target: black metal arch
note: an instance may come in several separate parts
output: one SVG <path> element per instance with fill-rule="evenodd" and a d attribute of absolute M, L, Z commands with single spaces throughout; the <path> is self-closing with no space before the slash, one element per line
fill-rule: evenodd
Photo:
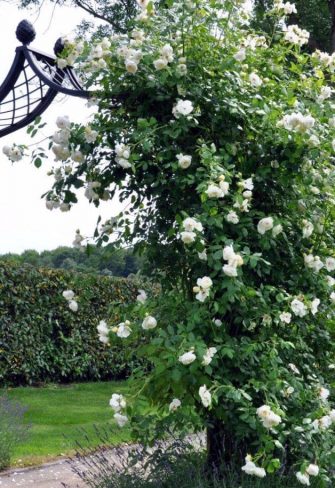
<path fill-rule="evenodd" d="M 48 108 L 58 93 L 84 98 L 89 98 L 89 92 L 84 90 L 72 67 L 61 69 L 57 67 L 57 58 L 26 46 L 35 38 L 35 31 L 32 25 L 27 21 L 22 21 L 16 30 L 17 38 L 24 44 L 16 49 L 16 54 L 8 75 L 0 87 L 0 137 L 4 136 L 30 124 Z M 57 40 L 55 48 L 59 53 L 61 41 Z"/>

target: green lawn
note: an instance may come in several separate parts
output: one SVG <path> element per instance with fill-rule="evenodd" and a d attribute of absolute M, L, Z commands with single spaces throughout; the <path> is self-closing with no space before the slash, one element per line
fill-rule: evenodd
<path fill-rule="evenodd" d="M 6 390 L 10 398 L 18 401 L 28 409 L 24 420 L 32 426 L 27 441 L 16 449 L 13 460 L 14 465 L 26 465 L 40 463 L 73 452 L 76 440 L 80 439 L 82 435 L 78 431 L 82 429 L 93 434 L 95 426 L 102 426 L 109 424 L 113 426 L 111 433 L 111 442 L 119 443 L 129 440 L 129 432 L 126 427 L 122 429 L 115 425 L 113 419 L 113 412 L 109 405 L 109 400 L 112 394 L 116 392 L 126 394 L 128 390 L 126 382 L 104 382 L 100 383 L 89 383 L 66 385 L 50 385 L 42 388 L 26 387 L 15 388 Z M 92 441 L 92 447 L 98 443 L 97 439 Z"/>

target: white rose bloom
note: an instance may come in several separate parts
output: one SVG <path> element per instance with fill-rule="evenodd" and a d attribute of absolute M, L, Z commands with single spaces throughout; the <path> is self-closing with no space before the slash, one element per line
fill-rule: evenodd
<path fill-rule="evenodd" d="M 156 70 L 161 70 L 165 69 L 168 65 L 168 60 L 165 58 L 157 58 L 153 63 Z"/>
<path fill-rule="evenodd" d="M 190 244 L 194 242 L 196 238 L 196 234 L 193 232 L 188 231 L 184 231 L 180 233 L 181 236 L 181 240 L 186 244 Z"/>
<path fill-rule="evenodd" d="M 193 350 L 190 351 L 185 353 L 180 356 L 179 356 L 178 360 L 184 365 L 188 365 L 195 361 L 196 360 L 196 356 Z"/>
<path fill-rule="evenodd" d="M 256 467 L 255 463 L 248 459 L 246 459 L 246 464 L 241 468 L 246 474 L 250 475 L 254 475 Z"/>
<path fill-rule="evenodd" d="M 76 162 L 80 163 L 84 160 L 84 156 L 82 152 L 80 150 L 76 150 L 71 153 L 71 157 L 74 162 Z"/>
<path fill-rule="evenodd" d="M 169 411 L 172 412 L 176 411 L 181 405 L 181 401 L 180 400 L 176 398 L 177 399 L 173 399 L 169 406 Z"/>
<path fill-rule="evenodd" d="M 245 473 L 249 475 L 254 476 L 261 478 L 263 478 L 266 476 L 266 472 L 263 468 L 257 467 L 253 461 L 252 461 L 250 456 L 247 456 L 245 459 L 246 464 L 241 468 Z"/>
<path fill-rule="evenodd" d="M 230 211 L 225 217 L 226 221 L 233 224 L 237 224 L 239 222 L 239 218 L 236 212 L 234 211 Z"/>
<path fill-rule="evenodd" d="M 65 160 L 69 158 L 70 156 L 70 152 L 68 148 L 63 146 L 54 144 L 52 147 L 52 150 L 55 155 L 57 160 Z"/>
<path fill-rule="evenodd" d="M 252 192 L 249 190 L 245 190 L 244 192 L 243 190 L 242 196 L 246 199 L 251 199 L 252 197 Z"/>
<path fill-rule="evenodd" d="M 227 264 L 225 265 L 224 265 L 222 269 L 225 275 L 229 276 L 230 277 L 237 277 L 238 275 L 237 268 L 231 265 Z"/>
<path fill-rule="evenodd" d="M 195 298 L 199 301 L 203 303 L 209 296 L 209 291 L 207 290 L 199 290 L 196 295 Z"/>
<path fill-rule="evenodd" d="M 59 129 L 69 128 L 71 125 L 71 123 L 68 116 L 58 116 L 56 120 L 56 124 Z"/>
<path fill-rule="evenodd" d="M 282 322 L 289 324 L 291 321 L 292 317 L 291 313 L 287 312 L 284 312 L 280 314 L 279 317 Z"/>
<path fill-rule="evenodd" d="M 283 228 L 281 224 L 277 224 L 277 225 L 273 227 L 272 232 L 272 234 L 274 238 L 277 237 L 281 232 L 282 234 Z"/>
<path fill-rule="evenodd" d="M 70 205 L 66 203 L 63 202 L 59 207 L 59 209 L 63 212 L 68 212 L 70 209 Z"/>
<path fill-rule="evenodd" d="M 319 256 L 314 256 L 310 254 L 311 255 L 304 255 L 304 260 L 306 267 L 312 269 L 315 273 L 319 273 L 319 272 L 324 266 L 324 265 Z"/>
<path fill-rule="evenodd" d="M 259 88 L 263 83 L 262 79 L 255 73 L 251 73 L 249 76 L 249 81 L 251 85 L 255 88 Z"/>
<path fill-rule="evenodd" d="M 86 126 L 84 132 L 85 141 L 89 143 L 93 143 L 97 139 L 98 133 L 97 131 L 93 130 L 90 126 Z"/>
<path fill-rule="evenodd" d="M 126 407 L 126 401 L 123 395 L 114 393 L 111 398 L 109 404 L 112 409 L 116 412 L 118 412 L 124 408 Z"/>
<path fill-rule="evenodd" d="M 226 246 L 223 250 L 223 259 L 228 261 L 228 264 L 224 265 L 222 269 L 225 274 L 230 277 L 236 277 L 237 275 L 237 267 L 242 266 L 243 264 L 243 259 L 240 255 L 235 253 L 233 249 L 232 245 L 228 246 Z"/>
<path fill-rule="evenodd" d="M 325 261 L 325 266 L 328 272 L 334 271 L 335 269 L 335 258 L 331 257 L 327 257 Z"/>
<path fill-rule="evenodd" d="M 309 464 L 309 465 L 306 469 L 306 473 L 311 476 L 318 476 L 319 472 L 319 469 L 318 465 L 314 464 Z"/>
<path fill-rule="evenodd" d="M 314 227 L 312 223 L 306 220 L 304 220 L 303 223 L 303 238 L 309 238 L 312 234 L 314 230 Z"/>
<path fill-rule="evenodd" d="M 232 245 L 228 246 L 226 246 L 223 250 L 223 259 L 229 261 L 230 261 L 235 258 L 235 253 Z"/>
<path fill-rule="evenodd" d="M 109 331 L 109 329 L 106 322 L 107 321 L 101 320 L 98 325 L 97 328 L 98 331 L 100 335 L 108 335 Z"/>
<path fill-rule="evenodd" d="M 109 344 L 109 338 L 108 336 L 103 334 L 99 334 L 99 341 L 106 345 Z"/>
<path fill-rule="evenodd" d="M 328 398 L 330 393 L 329 389 L 322 387 L 321 387 L 319 391 L 319 396 L 322 401 L 326 401 Z"/>
<path fill-rule="evenodd" d="M 223 322 L 219 319 L 213 319 L 214 326 L 215 325 L 218 327 L 222 326 Z"/>
<path fill-rule="evenodd" d="M 212 184 L 210 184 L 205 192 L 208 196 L 210 198 L 220 198 L 224 197 L 224 193 L 219 186 Z"/>
<path fill-rule="evenodd" d="M 325 430 L 329 428 L 332 424 L 332 420 L 330 416 L 328 415 L 324 415 L 326 416 L 321 417 L 318 422 L 321 430 Z"/>
<path fill-rule="evenodd" d="M 198 256 L 200 260 L 205 261 L 207 261 L 207 253 L 206 249 L 201 252 L 198 252 Z"/>
<path fill-rule="evenodd" d="M 6 146 L 3 146 L 2 152 L 7 156 L 9 156 L 11 148 L 12 147 L 8 145 L 4 145 Z"/>
<path fill-rule="evenodd" d="M 145 330 L 154 329 L 157 325 L 157 320 L 153 317 L 149 315 L 147 316 L 146 316 L 142 323 L 142 328 Z"/>
<path fill-rule="evenodd" d="M 305 485 L 310 486 L 310 482 L 308 474 L 304 474 L 300 472 L 297 472 L 296 475 L 297 480 L 302 484 Z"/>
<path fill-rule="evenodd" d="M 117 164 L 123 168 L 123 169 L 127 169 L 131 168 L 131 164 L 127 159 L 121 158 L 116 158 L 116 160 Z"/>
<path fill-rule="evenodd" d="M 114 416 L 114 418 L 119 427 L 124 427 L 128 421 L 128 417 L 124 415 L 117 413 L 115 413 Z"/>
<path fill-rule="evenodd" d="M 68 64 L 66 59 L 61 58 L 57 58 L 57 65 L 59 69 L 64 69 Z"/>
<path fill-rule="evenodd" d="M 289 363 L 288 366 L 295 374 L 300 375 L 300 371 L 299 370 L 293 363 Z"/>
<path fill-rule="evenodd" d="M 212 287 L 213 283 L 210 277 L 204 276 L 206 277 L 198 278 L 197 280 L 197 284 L 200 288 L 204 289 L 208 289 Z"/>
<path fill-rule="evenodd" d="M 300 113 L 293 113 L 285 116 L 283 118 L 278 124 L 279 126 L 283 126 L 286 130 L 293 131 L 301 133 L 304 133 L 313 127 L 315 123 L 315 119 L 309 115 L 305 116 Z"/>
<path fill-rule="evenodd" d="M 264 406 L 259 407 L 256 412 L 258 416 L 261 420 L 265 428 L 269 428 L 269 429 L 278 425 L 281 423 L 281 417 L 273 412 L 269 406 L 267 405 L 262 405 Z"/>
<path fill-rule="evenodd" d="M 246 50 L 243 48 L 242 47 L 239 51 L 234 54 L 234 56 L 233 56 L 236 61 L 243 62 L 246 58 Z"/>
<path fill-rule="evenodd" d="M 325 277 L 326 279 L 327 284 L 329 287 L 333 287 L 335 284 L 335 279 L 332 277 L 328 275 Z"/>
<path fill-rule="evenodd" d="M 330 294 L 330 298 L 333 303 L 335 302 L 335 292 L 333 292 Z"/>
<path fill-rule="evenodd" d="M 273 218 L 271 217 L 267 217 L 262 219 L 258 222 L 257 228 L 258 232 L 262 235 L 266 234 L 265 233 L 273 228 Z"/>
<path fill-rule="evenodd" d="M 294 299 L 291 303 L 291 309 L 296 316 L 301 317 L 303 317 L 308 314 L 306 305 L 301 301 L 297 299 Z"/>
<path fill-rule="evenodd" d="M 240 183 L 240 184 L 244 190 L 251 191 L 254 189 L 253 179 L 251 178 L 247 178 L 249 179 L 242 180 Z"/>
<path fill-rule="evenodd" d="M 324 101 L 332 96 L 332 91 L 331 87 L 327 86 L 325 86 L 321 88 L 319 96 L 317 97 L 317 101 L 320 103 L 324 102 Z"/>
<path fill-rule="evenodd" d="M 309 141 L 308 141 L 310 145 L 310 146 L 314 147 L 318 147 L 320 144 L 320 140 L 316 135 L 312 135 L 309 139 Z"/>
<path fill-rule="evenodd" d="M 75 295 L 75 293 L 71 290 L 66 290 L 64 291 L 63 291 L 62 295 L 65 299 L 69 301 L 73 299 Z"/>
<path fill-rule="evenodd" d="M 209 347 L 203 357 L 202 365 L 204 365 L 206 366 L 210 364 L 214 356 L 217 352 L 217 349 L 214 347 Z"/>
<path fill-rule="evenodd" d="M 137 301 L 143 304 L 147 299 L 147 295 L 145 291 L 146 290 L 140 289 L 138 290 L 139 294 L 137 296 Z"/>
<path fill-rule="evenodd" d="M 171 45 L 167 44 L 166 44 L 161 48 L 160 52 L 162 56 L 166 58 L 168 62 L 172 62 L 174 58 L 173 49 Z"/>
<path fill-rule="evenodd" d="M 76 312 L 77 312 L 79 307 L 78 308 L 78 303 L 74 300 L 70 300 L 69 303 L 69 307 L 71 311 Z"/>
<path fill-rule="evenodd" d="M 222 181 L 222 179 L 219 183 L 219 187 L 222 191 L 224 197 L 225 196 L 228 194 L 229 190 L 229 183 L 225 181 Z"/>
<path fill-rule="evenodd" d="M 179 100 L 173 108 L 173 115 L 177 118 L 182 115 L 183 116 L 187 116 L 191 114 L 194 108 L 192 102 L 188 100 Z"/>
<path fill-rule="evenodd" d="M 286 15 L 289 15 L 293 13 L 297 13 L 296 7 L 295 4 L 294 4 L 287 2 L 285 3 L 281 0 L 275 0 L 275 6 L 276 10 L 281 11 Z"/>
<path fill-rule="evenodd" d="M 187 169 L 191 164 L 192 160 L 192 156 L 188 155 L 179 154 L 175 157 L 177 157 L 179 167 L 183 169 Z"/>
<path fill-rule="evenodd" d="M 193 232 L 191 231 L 197 230 L 200 232 L 204 231 L 203 230 L 203 228 L 202 224 L 195 219 L 188 217 L 183 222 L 183 226 L 185 230 L 186 231 Z"/>
<path fill-rule="evenodd" d="M 202 404 L 207 408 L 211 405 L 212 399 L 211 393 L 210 392 L 207 388 L 206 385 L 204 385 L 199 388 L 199 395 L 201 399 Z"/>
<path fill-rule="evenodd" d="M 134 74 L 137 72 L 138 68 L 138 63 L 132 59 L 126 59 L 125 62 L 125 66 L 128 73 Z"/>
<path fill-rule="evenodd" d="M 127 322 L 121 323 L 118 326 L 117 333 L 116 333 L 118 337 L 122 338 L 126 338 L 129 337 L 132 331 L 130 327 L 129 326 L 130 322 L 129 321 L 125 321 Z"/>
<path fill-rule="evenodd" d="M 311 302 L 311 312 L 314 316 L 318 311 L 318 308 L 320 304 L 320 299 L 316 298 Z"/>
<path fill-rule="evenodd" d="M 297 25 L 288 25 L 290 26 L 285 26 L 283 30 L 284 30 L 285 34 L 284 35 L 284 39 L 288 42 L 301 46 L 308 43 L 310 35 L 310 33 L 304 29 L 300 29 Z"/>
<path fill-rule="evenodd" d="M 195 298 L 201 302 L 204 302 L 209 295 L 209 291 L 213 283 L 211 279 L 211 278 L 204 276 L 206 277 L 200 278 L 198 278 L 197 282 L 197 286 L 193 287 L 193 292 L 197 294 Z"/>
<path fill-rule="evenodd" d="M 52 139 L 54 143 L 62 145 L 67 145 L 69 142 L 70 135 L 71 133 L 69 129 L 63 129 L 53 134 Z"/>

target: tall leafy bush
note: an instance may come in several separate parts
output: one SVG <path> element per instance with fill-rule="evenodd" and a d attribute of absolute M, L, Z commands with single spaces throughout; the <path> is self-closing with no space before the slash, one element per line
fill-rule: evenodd
<path fill-rule="evenodd" d="M 131 370 L 131 358 L 126 361 L 123 346 L 105 348 L 98 342 L 96 327 L 100 317 L 114 304 L 133 301 L 137 293 L 137 285 L 135 281 L 72 273 L 61 270 L 39 269 L 29 266 L 23 266 L 0 263 L 0 384 L 26 384 L 49 381 L 70 381 L 103 379 L 124 377 Z M 74 313 L 69 309 L 67 301 L 62 297 L 62 291 L 70 287 L 80 297 L 78 313 Z"/>

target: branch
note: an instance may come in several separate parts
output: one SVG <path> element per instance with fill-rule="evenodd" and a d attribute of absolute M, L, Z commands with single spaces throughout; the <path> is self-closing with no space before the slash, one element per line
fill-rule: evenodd
<path fill-rule="evenodd" d="M 74 4 L 78 7 L 82 9 L 91 15 L 95 18 L 102 20 L 110 24 L 115 28 L 119 27 L 115 25 L 111 19 L 104 16 L 105 15 L 100 14 L 95 10 L 91 7 L 80 0 L 73 0 Z"/>

